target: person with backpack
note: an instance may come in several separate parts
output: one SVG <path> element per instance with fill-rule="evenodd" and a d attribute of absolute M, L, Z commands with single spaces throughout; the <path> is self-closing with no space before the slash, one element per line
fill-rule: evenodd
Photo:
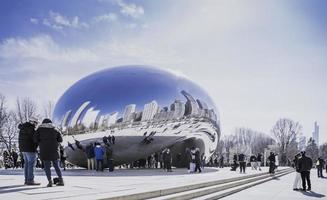
<path fill-rule="evenodd" d="M 302 187 L 303 191 L 307 191 L 306 190 L 310 191 L 311 189 L 310 172 L 311 169 L 313 164 L 312 159 L 306 156 L 306 152 L 304 150 L 301 154 L 302 156 L 299 160 L 298 162 L 299 170 L 301 174 L 302 183 Z M 306 183 L 308 186 L 308 188 L 306 188 Z"/>
<path fill-rule="evenodd" d="M 47 187 L 52 187 L 54 183 L 53 182 L 51 178 L 51 163 L 55 169 L 56 173 L 58 177 L 58 182 L 55 184 L 58 186 L 64 186 L 64 183 L 59 165 L 59 159 L 60 157 L 59 152 L 59 148 L 60 144 L 63 140 L 61 134 L 55 127 L 50 119 L 46 118 L 42 121 L 42 124 L 37 128 L 35 136 L 35 141 L 38 143 L 40 151 L 40 157 L 43 162 L 44 166 L 44 168 L 48 181 Z"/>
<path fill-rule="evenodd" d="M 25 180 L 24 184 L 27 185 L 40 185 L 40 183 L 35 182 L 34 179 L 34 169 L 36 164 L 37 154 L 37 144 L 34 140 L 35 134 L 35 129 L 37 125 L 38 121 L 35 117 L 30 117 L 28 122 L 21 124 L 18 125 L 19 132 L 18 141 L 19 145 L 19 149 L 23 156 L 24 162 L 24 172 Z"/>

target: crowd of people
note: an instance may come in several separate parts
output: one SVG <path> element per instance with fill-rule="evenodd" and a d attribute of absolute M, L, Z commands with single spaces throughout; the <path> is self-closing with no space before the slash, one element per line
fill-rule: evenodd
<path fill-rule="evenodd" d="M 247 157 L 245 154 L 242 153 L 238 154 L 234 154 L 233 157 L 233 162 L 231 165 L 231 171 L 236 171 L 239 166 L 240 170 L 240 173 L 245 173 L 248 162 L 250 165 L 252 170 L 257 170 L 261 171 L 261 167 L 263 162 L 262 158 L 262 154 L 258 153 L 257 155 L 251 155 L 248 160 Z M 223 162 L 223 159 L 220 159 L 222 162 L 220 165 L 224 165 Z"/>

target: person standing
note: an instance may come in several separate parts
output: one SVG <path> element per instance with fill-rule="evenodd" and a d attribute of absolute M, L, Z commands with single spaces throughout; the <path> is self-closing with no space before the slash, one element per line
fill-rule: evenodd
<path fill-rule="evenodd" d="M 60 155 L 60 160 L 61 166 L 64 170 L 65 172 L 66 168 L 66 157 L 67 157 L 65 153 L 65 151 L 63 147 L 63 146 L 60 145 L 60 153 L 59 151 Z"/>
<path fill-rule="evenodd" d="M 256 170 L 257 169 L 256 166 L 257 161 L 255 155 L 252 155 L 250 158 L 251 169 L 254 170 L 255 169 Z"/>
<path fill-rule="evenodd" d="M 115 144 L 115 137 L 116 136 L 112 135 L 112 144 Z"/>
<path fill-rule="evenodd" d="M 224 157 L 225 156 L 221 155 L 219 161 L 219 168 L 223 168 L 224 166 Z"/>
<path fill-rule="evenodd" d="M 317 166 L 316 164 L 317 170 L 318 179 L 319 178 L 324 178 L 323 173 L 323 168 L 325 164 L 325 162 L 320 156 L 317 161 Z"/>
<path fill-rule="evenodd" d="M 199 173 L 203 172 L 201 170 L 201 159 L 200 152 L 199 148 L 196 148 L 195 155 L 195 168 L 194 172 L 196 173 L 199 169 Z"/>
<path fill-rule="evenodd" d="M 96 171 L 100 171 L 99 170 L 103 171 L 103 157 L 105 152 L 104 151 L 101 145 L 99 144 L 101 143 L 96 143 L 96 145 L 94 149 L 94 151 L 96 162 Z"/>
<path fill-rule="evenodd" d="M 17 162 L 18 160 L 18 154 L 17 153 L 13 148 L 12 153 L 13 167 L 14 168 L 18 168 Z"/>
<path fill-rule="evenodd" d="M 109 172 L 113 172 L 114 170 L 114 165 L 113 154 L 113 150 L 109 143 L 108 142 L 105 146 L 105 152 L 107 160 L 107 161 Z"/>
<path fill-rule="evenodd" d="M 257 161 L 257 166 L 260 172 L 261 170 L 262 156 L 259 152 L 256 159 Z"/>
<path fill-rule="evenodd" d="M 309 191 L 311 190 L 310 172 L 310 171 L 312 167 L 313 163 L 311 158 L 307 157 L 305 152 L 304 150 L 301 154 L 302 156 L 299 160 L 298 162 L 299 170 L 301 174 L 302 183 L 302 187 L 303 191 L 306 191 L 306 189 Z M 308 186 L 308 188 L 306 188 L 306 182 Z"/>
<path fill-rule="evenodd" d="M 85 151 L 87 159 L 87 169 L 90 170 L 94 170 L 95 168 L 95 159 L 94 146 L 92 142 L 90 142 L 88 146 L 87 144 Z"/>
<path fill-rule="evenodd" d="M 245 155 L 242 153 L 240 154 L 239 154 L 238 158 L 240 166 L 240 173 L 243 173 L 241 172 L 245 173 L 246 165 L 245 159 Z"/>
<path fill-rule="evenodd" d="M 270 154 L 268 158 L 269 164 L 269 172 L 270 174 L 274 174 L 276 172 L 274 171 L 276 166 L 275 165 L 275 160 L 276 162 L 275 158 L 275 154 L 272 152 L 270 152 Z"/>
<path fill-rule="evenodd" d="M 169 148 L 168 147 L 164 153 L 164 163 L 166 164 L 164 164 L 167 170 L 167 172 L 172 172 L 171 161 L 172 163 L 172 156 Z"/>
<path fill-rule="evenodd" d="M 29 121 L 25 123 L 21 124 L 18 125 L 19 133 L 18 139 L 19 145 L 19 149 L 23 156 L 24 162 L 24 167 L 25 185 L 40 185 L 40 183 L 36 183 L 34 180 L 34 168 L 36 164 L 37 154 L 37 145 L 34 140 L 35 133 L 35 129 L 37 124 L 37 119 L 33 117 L 30 117 Z"/>
<path fill-rule="evenodd" d="M 50 119 L 46 118 L 42 121 L 42 123 L 38 128 L 36 131 L 36 142 L 38 143 L 40 151 L 40 157 L 43 162 L 44 166 L 44 168 L 48 181 L 47 187 L 52 187 L 53 183 L 51 177 L 51 163 L 55 169 L 58 179 L 57 186 L 64 186 L 64 182 L 63 180 L 61 171 L 59 167 L 59 148 L 60 144 L 63 140 L 61 135 L 60 133 L 55 127 Z"/>
<path fill-rule="evenodd" d="M 300 154 L 296 154 L 298 155 L 295 155 L 295 157 L 293 161 L 294 167 L 294 168 L 296 171 L 295 179 L 293 185 L 293 189 L 294 191 L 298 191 L 301 185 L 301 175 L 298 163 L 299 157 L 300 159 Z"/>

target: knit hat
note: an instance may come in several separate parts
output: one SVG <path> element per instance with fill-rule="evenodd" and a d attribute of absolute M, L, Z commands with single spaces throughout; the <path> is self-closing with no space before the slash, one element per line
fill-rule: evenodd
<path fill-rule="evenodd" d="M 46 118 L 42 121 L 42 124 L 48 123 L 52 123 L 52 121 L 50 119 Z"/>

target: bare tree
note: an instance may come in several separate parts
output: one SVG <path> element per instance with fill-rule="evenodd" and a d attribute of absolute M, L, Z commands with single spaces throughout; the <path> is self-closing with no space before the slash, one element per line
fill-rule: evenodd
<path fill-rule="evenodd" d="M 297 147 L 298 147 L 296 140 L 297 136 L 301 133 L 302 129 L 302 127 L 299 122 L 294 122 L 293 120 L 284 118 L 283 119 L 279 119 L 273 127 L 271 132 L 272 132 L 273 137 L 275 140 L 278 148 L 280 161 L 280 165 L 287 165 L 296 153 L 298 151 Z"/>
<path fill-rule="evenodd" d="M 53 115 L 54 103 L 52 101 L 48 101 L 46 104 L 45 106 L 44 104 L 44 118 L 47 118 L 52 120 Z"/>
<path fill-rule="evenodd" d="M 0 141 L 6 148 L 11 155 L 11 150 L 15 147 L 16 147 L 18 136 L 18 132 L 17 128 L 18 124 L 18 120 L 14 112 L 10 111 L 8 114 L 5 122 L 0 135 Z"/>
<path fill-rule="evenodd" d="M 311 136 L 307 144 L 307 146 L 305 150 L 306 151 L 306 155 L 312 159 L 314 163 L 316 162 L 319 156 L 319 150 L 317 145 L 315 141 Z"/>
<path fill-rule="evenodd" d="M 16 113 L 20 123 L 22 123 L 28 121 L 30 117 L 34 116 L 35 118 L 37 109 L 36 103 L 32 100 L 30 98 L 26 97 L 27 98 L 21 99 L 17 98 L 16 103 Z"/>
<path fill-rule="evenodd" d="M 325 144 L 320 145 L 319 152 L 320 157 L 322 157 L 325 161 L 327 158 L 327 143 L 323 143 Z"/>

